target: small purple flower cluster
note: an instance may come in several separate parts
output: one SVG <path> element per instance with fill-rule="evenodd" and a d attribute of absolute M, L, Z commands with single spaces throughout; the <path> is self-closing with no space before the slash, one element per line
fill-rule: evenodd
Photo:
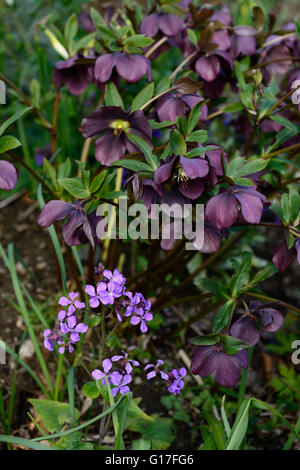
<path fill-rule="evenodd" d="M 57 316 L 57 322 L 52 330 L 48 329 L 45 329 L 44 334 L 44 347 L 50 351 L 54 351 L 54 343 L 56 342 L 58 346 L 58 350 L 60 354 L 64 353 L 66 349 L 71 353 L 74 349 L 73 345 L 80 341 L 80 333 L 86 333 L 88 326 L 83 323 L 79 323 L 75 315 L 74 314 L 76 310 L 81 310 L 85 308 L 85 303 L 77 300 L 79 293 L 71 292 L 68 297 L 63 296 L 59 299 L 58 304 L 69 308 L 66 310 L 60 310 Z"/>
<path fill-rule="evenodd" d="M 136 367 L 140 366 L 139 362 L 128 358 L 128 354 L 122 350 L 123 355 L 118 355 L 114 356 L 110 359 L 103 359 L 102 366 L 103 370 L 98 369 L 92 370 L 92 375 L 95 380 L 101 380 L 102 385 L 107 386 L 107 382 L 112 387 L 111 390 L 114 398 L 118 392 L 122 395 L 130 391 L 129 385 L 132 381 L 132 375 L 133 369 L 132 365 Z M 168 391 L 173 394 L 176 395 L 180 393 L 184 386 L 184 382 L 183 378 L 185 377 L 187 372 L 185 368 L 175 369 L 168 373 L 159 369 L 160 366 L 164 364 L 163 360 L 159 359 L 156 364 L 147 364 L 143 369 L 148 372 L 146 376 L 147 380 L 152 380 L 158 373 L 163 380 L 168 382 Z M 119 362 L 119 367 L 113 369 L 113 362 Z"/>
<path fill-rule="evenodd" d="M 125 317 L 130 317 L 130 325 L 140 325 L 140 329 L 142 333 L 146 333 L 148 329 L 147 323 L 153 319 L 153 315 L 150 310 L 151 308 L 151 302 L 145 298 L 141 293 L 133 293 L 129 291 L 127 292 L 125 287 L 126 281 L 125 277 L 116 269 L 114 271 L 104 270 L 100 272 L 100 280 L 96 287 L 87 284 L 85 291 L 90 297 L 89 302 L 90 308 L 97 308 L 100 304 L 113 306 L 116 315 L 119 322 L 123 321 L 122 315 Z"/>

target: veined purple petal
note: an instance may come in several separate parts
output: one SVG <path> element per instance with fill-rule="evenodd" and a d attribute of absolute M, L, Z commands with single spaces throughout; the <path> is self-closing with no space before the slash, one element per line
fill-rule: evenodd
<path fill-rule="evenodd" d="M 255 320 L 248 315 L 240 318 L 231 326 L 230 333 L 232 337 L 238 338 L 244 341 L 252 346 L 256 344 L 259 340 L 260 336 L 259 332 L 256 326 Z"/>
<path fill-rule="evenodd" d="M 212 197 L 208 202 L 206 208 L 206 216 L 209 221 L 216 227 L 220 229 L 227 228 L 231 226 L 238 218 L 238 205 L 234 195 L 224 192 Z"/>
<path fill-rule="evenodd" d="M 208 82 L 211 82 L 215 80 L 220 70 L 220 63 L 217 57 L 215 56 L 211 56 L 209 57 L 202 57 L 197 60 L 195 64 L 195 69 L 202 79 Z"/>
<path fill-rule="evenodd" d="M 96 369 L 92 371 L 92 375 L 95 380 L 97 380 L 101 379 L 105 377 L 105 374 L 101 371 L 98 369 Z"/>
<path fill-rule="evenodd" d="M 203 179 L 199 178 L 189 180 L 185 181 L 180 181 L 178 184 L 178 188 L 181 194 L 187 198 L 192 199 L 197 199 L 203 192 L 205 187 L 205 183 Z"/>
<path fill-rule="evenodd" d="M 112 366 L 112 361 L 111 363 L 110 359 L 104 359 L 102 363 L 103 369 L 106 374 L 111 370 Z"/>
<path fill-rule="evenodd" d="M 263 209 L 263 205 L 262 200 L 258 198 L 249 194 L 244 193 L 236 193 L 236 197 L 240 203 L 242 215 L 245 220 L 250 223 L 257 224 L 259 223 L 262 215 Z"/>
<path fill-rule="evenodd" d="M 121 54 L 119 53 L 116 58 L 116 68 L 120 76 L 130 83 L 135 83 L 144 76 L 147 72 L 148 67 L 147 58 L 137 54 L 129 55 Z"/>
<path fill-rule="evenodd" d="M 175 122 L 178 116 L 184 116 L 186 112 L 186 106 L 182 98 L 177 97 L 167 94 L 160 99 L 157 104 L 156 109 L 157 114 L 160 121 L 171 121 Z"/>
<path fill-rule="evenodd" d="M 47 227 L 51 225 L 56 220 L 60 220 L 65 218 L 74 208 L 72 204 L 64 201 L 56 200 L 52 200 L 47 203 L 43 208 L 40 215 L 38 220 L 38 224 L 43 227 Z"/>
<path fill-rule="evenodd" d="M 180 163 L 182 166 L 187 176 L 192 179 L 205 177 L 208 174 L 209 170 L 208 162 L 205 160 L 200 158 L 194 157 L 196 158 L 188 158 L 181 156 L 180 157 Z"/>
<path fill-rule="evenodd" d="M 120 160 L 124 156 L 126 148 L 124 141 L 121 137 L 114 135 L 113 132 L 109 132 L 97 139 L 95 146 L 95 155 L 97 160 L 103 165 L 109 166 L 115 161 Z"/>
<path fill-rule="evenodd" d="M 173 36 L 179 33 L 183 28 L 184 24 L 182 19 L 176 15 L 171 13 L 167 14 L 159 14 L 158 17 L 158 21 L 160 30 L 167 36 Z"/>
<path fill-rule="evenodd" d="M 158 32 L 160 26 L 158 20 L 157 16 L 159 16 L 155 13 L 153 13 L 146 17 L 142 22 L 140 28 L 140 32 L 145 35 L 151 37 L 155 37 Z"/>
<path fill-rule="evenodd" d="M 13 165 L 9 162 L 5 160 L 0 160 L 0 189 L 9 190 L 13 189 L 16 186 L 18 175 L 17 171 Z"/>
<path fill-rule="evenodd" d="M 293 256 L 291 252 L 288 248 L 286 242 L 287 241 L 282 241 L 276 248 L 273 253 L 272 261 L 279 271 L 282 272 L 287 268 L 292 261 L 293 260 Z"/>
<path fill-rule="evenodd" d="M 99 56 L 96 61 L 95 64 L 94 72 L 96 80 L 100 81 L 102 83 L 106 83 L 110 78 L 114 67 L 116 63 L 116 55 L 114 54 L 106 54 Z"/>
<path fill-rule="evenodd" d="M 80 333 L 86 333 L 86 332 L 88 329 L 88 325 L 87 325 L 83 323 L 79 323 L 75 328 L 75 332 Z"/>

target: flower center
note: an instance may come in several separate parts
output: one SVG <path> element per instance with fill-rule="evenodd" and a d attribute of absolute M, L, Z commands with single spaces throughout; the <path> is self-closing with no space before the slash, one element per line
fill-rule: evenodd
<path fill-rule="evenodd" d="M 128 130 L 130 126 L 130 123 L 127 121 L 120 119 L 115 119 L 110 125 L 110 127 L 114 129 L 114 134 L 118 134 L 119 131 L 124 131 L 122 132 L 128 133 Z"/>
<path fill-rule="evenodd" d="M 178 165 L 176 167 L 175 172 L 173 177 L 173 181 L 176 182 L 184 182 L 188 180 L 189 178 L 186 174 L 183 168 L 179 162 Z"/>

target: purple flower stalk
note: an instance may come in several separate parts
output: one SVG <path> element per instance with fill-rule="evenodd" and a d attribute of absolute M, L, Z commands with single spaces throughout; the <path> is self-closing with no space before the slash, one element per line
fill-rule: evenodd
<path fill-rule="evenodd" d="M 161 374 L 160 375 L 163 380 L 169 380 L 169 375 L 165 372 L 159 369 L 160 366 L 164 364 L 164 361 L 160 359 L 158 360 L 157 360 L 156 364 L 152 364 L 152 363 L 146 365 L 144 368 L 145 371 L 149 371 L 146 376 L 147 380 L 151 380 L 152 378 L 156 377 L 157 374 Z"/>
<path fill-rule="evenodd" d="M 168 375 L 168 380 L 170 384 L 169 388 L 168 386 L 168 391 L 173 394 L 176 395 L 181 393 L 182 389 L 184 386 L 184 382 L 183 378 L 186 376 L 187 372 L 185 368 L 180 368 L 179 370 L 175 369 L 172 370 Z"/>
<path fill-rule="evenodd" d="M 130 300 L 125 311 L 124 316 L 131 316 L 130 320 L 130 324 L 135 325 L 140 325 L 140 329 L 142 333 L 146 333 L 148 330 L 147 322 L 153 320 L 153 315 L 150 311 L 151 306 L 151 302 L 145 299 L 141 293 L 137 293 L 133 295 L 131 292 L 126 292 L 126 295 Z"/>
<path fill-rule="evenodd" d="M 70 353 L 74 351 L 73 344 L 77 343 L 80 339 L 80 333 L 84 333 L 88 330 L 88 326 L 83 323 L 77 323 L 76 315 L 72 315 L 68 317 L 68 318 L 66 323 L 62 321 L 58 324 L 55 325 L 53 331 L 47 328 L 44 332 L 44 347 L 50 351 L 54 351 L 54 342 L 56 342 L 59 346 L 58 350 L 60 354 L 64 354 L 66 347 Z"/>

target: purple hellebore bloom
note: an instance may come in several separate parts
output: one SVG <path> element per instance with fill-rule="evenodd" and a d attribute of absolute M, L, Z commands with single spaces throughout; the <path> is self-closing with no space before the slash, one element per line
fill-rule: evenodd
<path fill-rule="evenodd" d="M 225 387 L 232 387 L 240 380 L 240 367 L 247 368 L 248 364 L 248 355 L 245 349 L 240 351 L 234 355 L 226 354 L 220 342 L 214 345 L 196 347 L 194 351 L 191 363 L 191 372 L 195 375 L 199 375 L 204 378 L 212 374 L 215 378 L 216 382 Z"/>
<path fill-rule="evenodd" d="M 230 48 L 231 44 L 230 36 L 227 30 L 223 29 L 219 30 L 215 30 L 211 41 L 213 45 L 214 44 L 218 44 L 218 50 L 222 51 L 226 51 Z"/>
<path fill-rule="evenodd" d="M 231 51 L 234 59 L 235 59 L 240 55 L 250 56 L 255 54 L 256 50 L 256 40 L 254 36 L 258 33 L 253 27 L 242 25 L 238 26 L 234 27 L 234 34 L 232 37 Z"/>
<path fill-rule="evenodd" d="M 77 300 L 74 300 L 78 297 L 79 293 L 75 292 L 71 292 L 70 294 L 69 292 L 69 298 L 68 298 L 64 296 L 59 299 L 58 304 L 62 306 L 69 306 L 68 309 L 68 313 L 67 311 L 68 316 L 72 315 L 76 310 L 77 309 L 84 309 L 85 307 L 85 303 Z"/>
<path fill-rule="evenodd" d="M 260 332 L 276 332 L 283 325 L 283 315 L 277 310 L 269 307 L 270 304 L 263 304 L 259 302 L 253 301 L 249 305 L 249 311 L 244 313 L 236 322 L 232 324 L 230 331 L 231 336 L 238 338 L 253 346 L 259 341 L 260 336 Z"/>
<path fill-rule="evenodd" d="M 278 41 L 274 44 L 266 47 L 264 54 L 262 54 L 260 60 L 263 62 L 273 61 L 265 66 L 267 72 L 272 75 L 283 75 L 288 72 L 292 64 L 291 60 L 282 61 L 278 61 L 278 59 L 287 58 L 288 60 L 291 56 L 289 48 L 283 42 Z M 280 37 L 276 35 L 271 35 L 266 39 L 266 43 L 270 42 L 275 39 Z"/>
<path fill-rule="evenodd" d="M 128 359 L 128 353 L 127 353 L 123 351 L 123 355 L 116 355 L 111 358 L 112 361 L 115 362 L 120 361 L 122 368 L 123 366 L 127 374 L 129 374 L 132 372 L 133 368 L 131 365 L 132 364 L 137 367 L 138 366 L 141 364 L 137 361 L 132 359 Z"/>
<path fill-rule="evenodd" d="M 104 359 L 102 363 L 102 365 L 104 372 L 98 369 L 96 369 L 92 371 L 92 375 L 95 380 L 102 380 L 102 384 L 105 386 L 107 385 L 106 382 L 105 378 L 107 379 L 109 383 L 111 383 L 110 378 L 110 373 L 109 373 L 112 368 L 112 363 L 110 359 Z"/>
<path fill-rule="evenodd" d="M 64 85 L 65 85 L 70 93 L 76 96 L 82 93 L 86 89 L 88 85 L 90 80 L 90 76 L 89 71 L 90 65 L 76 63 L 76 60 L 81 57 L 77 54 L 75 56 L 69 59 L 57 62 L 53 71 L 53 81 L 56 87 L 59 88 Z"/>
<path fill-rule="evenodd" d="M 52 200 L 45 205 L 42 210 L 38 220 L 38 224 L 43 227 L 48 227 L 53 224 L 54 221 L 63 219 L 69 216 L 69 219 L 64 226 L 62 231 L 63 237 L 66 243 L 71 246 L 89 242 L 94 246 L 94 240 L 97 240 L 96 228 L 98 223 L 104 218 L 101 216 L 96 216 L 96 212 L 94 212 L 87 214 L 84 209 L 85 202 L 75 201 L 74 204 L 59 200 Z"/>
<path fill-rule="evenodd" d="M 219 229 L 229 228 L 238 219 L 239 211 L 239 203 L 244 220 L 253 224 L 259 224 L 263 210 L 263 203 L 267 204 L 268 202 L 264 195 L 252 188 L 240 186 L 232 186 L 230 189 L 220 193 L 209 200 L 206 207 L 206 216 L 209 222 Z"/>
<path fill-rule="evenodd" d="M 132 376 L 129 374 L 124 374 L 124 375 L 117 371 L 116 371 L 111 374 L 111 382 L 115 387 L 112 388 L 112 394 L 114 398 L 116 396 L 119 391 L 121 395 L 122 395 L 130 391 L 128 385 L 132 380 Z"/>
<path fill-rule="evenodd" d="M 292 250 L 289 250 L 286 242 L 285 240 L 281 242 L 280 242 L 273 252 L 273 255 L 272 260 L 274 264 L 280 272 L 283 272 L 289 266 L 293 259 Z"/>
<path fill-rule="evenodd" d="M 157 374 L 161 374 L 160 375 L 163 380 L 169 380 L 169 376 L 166 372 L 159 370 L 159 367 L 164 364 L 164 361 L 159 359 L 158 359 L 155 365 L 151 363 L 146 365 L 144 368 L 145 371 L 149 371 L 146 376 L 147 380 L 151 380 L 152 378 L 156 377 Z"/>
<path fill-rule="evenodd" d="M 230 10 L 227 5 L 223 5 L 221 9 L 215 10 L 214 11 L 214 12 L 210 19 L 211 21 L 215 21 L 221 23 L 226 26 L 230 26 L 232 23 L 233 22 L 232 17 Z"/>
<path fill-rule="evenodd" d="M 131 152 L 137 151 L 137 147 L 128 139 L 127 135 L 132 134 L 136 135 L 144 139 L 152 149 L 152 130 L 150 125 L 143 112 L 139 110 L 131 113 L 124 111 L 121 107 L 113 106 L 102 106 L 97 110 L 84 118 L 79 129 L 85 138 L 94 137 L 104 132 L 96 141 L 95 148 L 95 154 L 96 158 L 101 164 L 109 166 L 112 162 L 119 160 L 125 155 L 126 151 Z"/>
<path fill-rule="evenodd" d="M 187 372 L 185 368 L 183 367 L 178 370 L 174 369 L 168 374 L 168 378 L 170 385 L 168 388 L 169 392 L 175 395 L 180 394 L 183 387 L 184 387 L 184 383 L 183 378 L 186 376 Z"/>
<path fill-rule="evenodd" d="M 101 83 L 105 83 L 110 80 L 115 68 L 118 74 L 118 75 L 128 82 L 133 83 L 137 82 L 139 80 L 147 73 L 148 81 L 152 81 L 151 64 L 149 59 L 139 54 L 133 54 L 129 55 L 121 52 L 114 52 L 112 53 L 104 54 L 98 57 L 95 63 L 94 73 L 95 79 Z"/>
<path fill-rule="evenodd" d="M 181 117 L 188 114 L 193 107 L 200 102 L 204 100 L 201 96 L 195 93 L 187 94 L 183 94 L 183 95 L 178 92 L 172 94 L 170 93 L 163 96 L 157 103 L 155 110 L 157 114 L 160 121 L 170 121 L 175 122 L 177 117 Z M 206 119 L 208 114 L 208 109 L 206 105 L 203 105 L 200 120 L 204 123 Z"/>
<path fill-rule="evenodd" d="M 202 246 L 203 247 L 198 247 L 197 244 L 197 238 L 193 241 L 193 245 L 202 253 L 211 253 L 215 252 L 219 250 L 222 238 L 222 234 L 221 233 L 218 229 L 208 222 L 204 220 L 204 242 Z"/>
<path fill-rule="evenodd" d="M 0 189 L 9 190 L 11 190 L 15 187 L 17 183 L 18 175 L 17 171 L 14 166 L 9 162 L 5 160 L 0 160 Z"/>
<path fill-rule="evenodd" d="M 152 38 L 156 36 L 160 30 L 165 36 L 174 36 L 180 32 L 184 28 L 184 23 L 182 19 L 176 15 L 171 13 L 152 13 L 143 20 L 140 27 L 140 32 Z"/>
<path fill-rule="evenodd" d="M 233 60 L 229 52 L 221 50 L 217 50 L 209 54 L 205 54 L 201 52 L 197 57 L 195 61 L 194 66 L 195 70 L 204 81 L 209 83 L 215 81 L 221 69 L 221 65 L 223 64 L 233 70 Z"/>

